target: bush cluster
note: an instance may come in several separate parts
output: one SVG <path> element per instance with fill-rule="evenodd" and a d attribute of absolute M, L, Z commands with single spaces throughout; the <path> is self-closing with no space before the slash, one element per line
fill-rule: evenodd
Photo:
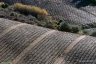
<path fill-rule="evenodd" d="M 2 2 L 0 2 L 0 6 L 3 8 L 8 8 L 10 6 L 6 3 Z"/>
<path fill-rule="evenodd" d="M 63 21 L 61 22 L 60 20 L 59 27 L 58 29 L 61 31 L 64 31 L 76 33 L 80 31 L 82 28 L 82 26 L 78 24 L 73 24 Z"/>
<path fill-rule="evenodd" d="M 25 5 L 20 3 L 15 3 L 14 5 L 15 9 L 23 13 L 28 14 L 39 15 L 37 14 L 42 15 L 47 15 L 45 16 L 49 15 L 47 11 L 44 9 L 42 9 L 38 7 L 29 5 Z"/>

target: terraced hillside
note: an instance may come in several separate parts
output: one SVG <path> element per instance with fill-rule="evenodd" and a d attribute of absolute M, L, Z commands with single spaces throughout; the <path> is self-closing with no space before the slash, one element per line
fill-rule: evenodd
<path fill-rule="evenodd" d="M 8 8 L 4 8 L 4 4 L 3 6 L 0 6 L 0 64 L 41 64 L 96 64 L 96 11 L 96 6 L 91 3 L 91 4 L 86 0 L 0 0 L 9 4 L 10 4 Z M 22 3 L 28 5 L 32 5 L 36 7 L 37 6 L 43 9 L 46 9 L 52 18 L 52 19 L 45 20 L 41 20 L 31 14 L 28 14 L 28 15 L 20 13 L 19 11 L 15 9 L 13 4 L 17 2 Z M 64 31 L 64 32 L 57 31 L 58 30 L 60 30 Z M 83 2 L 87 4 L 85 4 L 83 6 Z M 53 29 L 55 29 L 56 27 L 56 30 L 51 30 Z M 79 34 L 74 34 L 74 33 L 78 33 Z M 55 24 L 55 28 L 54 28 L 54 24 Z M 50 28 L 52 28 L 51 29 L 47 29 Z M 47 28 L 42 28 L 45 27 Z M 71 32 L 73 33 L 68 33 Z M 79 35 L 82 34 L 84 35 Z M 86 36 L 89 35 L 91 36 Z M 91 37 L 94 36 L 95 36 L 95 37 Z M 5 18 L 7 19 L 4 19 Z M 8 20 L 9 19 L 11 20 Z M 13 21 L 14 20 L 16 21 Z M 54 21 L 56 22 L 53 22 Z M 36 26 L 37 25 L 39 26 Z M 43 27 L 40 27 L 41 26 Z M 58 29 L 57 28 L 58 26 Z"/>
<path fill-rule="evenodd" d="M 91 3 L 87 0 L 74 0 L 70 1 L 72 0 L 67 0 L 68 3 L 72 3 L 69 5 L 72 5 L 77 8 L 84 11 L 89 13 L 95 16 L 96 16 L 96 10 L 95 12 L 96 8 L 96 5 L 92 3 Z M 96 0 L 92 0 L 94 1 Z"/>
<path fill-rule="evenodd" d="M 84 0 L 41 0 L 43 1 L 39 0 L 0 0 L 1 1 L 3 1 L 10 4 L 13 4 L 17 2 L 29 5 L 39 6 L 38 7 L 46 9 L 51 16 L 52 16 L 54 20 L 57 20 L 57 22 L 61 19 L 63 19 L 63 21 L 73 24 L 79 24 L 85 26 L 82 28 L 86 29 L 89 29 L 90 30 L 89 32 L 93 29 L 93 30 L 95 34 L 95 30 L 93 28 L 96 28 L 96 11 L 95 13 L 96 6 L 91 3 L 91 5 L 88 1 Z M 29 15 L 27 18 L 28 18 L 28 21 L 27 23 L 30 22 L 28 23 L 32 22 L 30 23 L 34 24 L 37 23 L 35 24 L 41 25 L 36 18 L 33 18 L 33 17 Z M 46 23 L 46 24 L 45 26 L 45 22 L 43 22 L 44 27 L 45 27 L 47 26 L 48 28 L 52 28 L 54 29 L 52 25 L 53 24 L 48 23 Z M 26 22 L 26 20 L 22 20 L 22 19 L 19 21 Z M 32 21 L 30 21 L 29 19 L 30 19 L 32 18 Z M 84 6 L 83 3 L 86 3 Z M 26 18 L 24 17 L 26 16 L 22 17 L 21 18 Z M 34 21 L 36 22 L 34 22 L 32 23 L 33 20 Z M 19 19 L 14 19 L 17 20 Z M 72 32 L 74 31 L 69 31 Z M 18 16 L 20 17 L 20 15 Z M 48 24 L 48 26 L 46 25 Z"/>
<path fill-rule="evenodd" d="M 8 63 L 9 64 L 96 64 L 96 38 L 94 37 L 84 35 L 80 35 L 66 32 L 62 32 L 45 28 L 36 26 L 34 25 L 27 24 L 9 20 L 8 19 L 4 19 L 0 18 L 0 64 L 4 64 Z"/>
<path fill-rule="evenodd" d="M 70 22 L 79 23 L 83 24 L 95 22 L 96 20 L 95 16 L 92 14 L 90 14 L 93 13 L 93 11 L 91 11 L 91 13 L 88 13 L 89 11 L 90 10 L 87 11 L 83 11 L 85 10 L 78 9 L 70 5 L 73 3 L 68 3 L 71 1 L 69 0 L 69 2 L 68 2 L 65 0 L 55 0 L 57 1 L 51 0 L 52 1 L 48 0 L 43 0 L 45 1 L 41 0 L 43 1 L 39 0 L 23 0 L 25 1 L 21 0 L 18 0 L 14 1 L 16 0 L 12 0 L 8 1 L 10 0 L 6 1 L 8 0 L 2 0 L 5 2 L 12 4 L 18 2 L 20 2 L 24 4 L 35 5 L 40 7 L 43 8 L 47 9 L 47 10 L 50 14 L 51 15 L 56 19 L 62 19 L 66 20 Z M 84 7 L 86 8 L 81 8 L 86 10 L 91 8 L 95 9 L 95 7 L 88 7 L 90 8 Z"/>

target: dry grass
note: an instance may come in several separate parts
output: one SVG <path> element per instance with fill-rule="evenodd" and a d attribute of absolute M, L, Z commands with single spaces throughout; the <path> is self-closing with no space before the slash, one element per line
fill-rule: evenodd
<path fill-rule="evenodd" d="M 6 4 L 4 2 L 0 2 L 0 6 Z"/>
<path fill-rule="evenodd" d="M 49 15 L 47 11 L 44 9 L 39 8 L 39 7 L 27 5 L 24 5 L 20 3 L 15 3 L 14 6 L 16 10 L 27 13 L 33 13 L 39 15 L 37 14 L 43 15 L 47 15 L 45 16 Z"/>

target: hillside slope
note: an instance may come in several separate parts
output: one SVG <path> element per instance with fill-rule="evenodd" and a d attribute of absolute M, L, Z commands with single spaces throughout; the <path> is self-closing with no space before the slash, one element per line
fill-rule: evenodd
<path fill-rule="evenodd" d="M 96 34 L 96 13 L 95 9 L 96 11 L 96 6 L 91 3 L 91 5 L 88 1 L 84 0 L 41 0 L 43 1 L 39 0 L 0 0 L 1 1 L 5 2 L 9 4 L 11 4 L 10 7 L 8 7 L 10 8 L 4 9 L 0 8 L 0 18 L 6 18 L 12 20 L 23 22 L 29 23 L 30 24 L 34 24 L 40 26 L 54 29 L 58 29 L 58 26 L 57 24 L 54 24 L 53 20 L 54 22 L 54 20 L 57 22 L 54 23 L 58 23 L 58 20 L 59 22 L 62 18 L 63 20 L 64 21 L 58 24 L 60 24 L 60 28 L 59 28 L 61 31 L 65 31 L 74 33 L 75 31 L 75 33 L 84 34 L 95 36 Z M 41 21 L 39 20 L 35 17 L 31 15 L 32 14 L 26 15 L 22 14 L 17 11 L 13 10 L 10 10 L 11 8 L 10 9 L 11 5 L 12 7 L 14 3 L 17 3 L 15 2 L 23 3 L 23 4 L 36 6 L 47 10 L 50 16 L 52 16 L 52 22 L 50 22 L 49 18 L 48 21 Z M 70 24 L 67 25 L 65 24 L 64 26 L 63 22 L 68 23 Z M 87 4 L 85 5 L 83 5 L 83 2 Z M 71 24 L 73 25 L 70 25 Z M 80 25 L 82 26 L 79 26 Z"/>
<path fill-rule="evenodd" d="M 35 5 L 40 7 L 43 8 L 47 9 L 47 10 L 50 14 L 51 15 L 56 19 L 58 20 L 59 19 L 63 19 L 69 21 L 67 22 L 71 22 L 84 24 L 88 23 L 87 24 L 89 23 L 96 22 L 96 14 L 95 9 L 96 9 L 94 5 L 94 7 L 92 6 L 87 6 L 87 3 L 85 6 L 87 7 L 83 7 L 82 8 L 83 4 L 78 5 L 82 7 L 78 8 L 80 9 L 76 8 L 78 4 L 77 2 L 82 0 L 54 0 L 56 1 L 52 0 L 51 1 L 49 0 L 41 0 L 43 1 L 39 0 L 38 1 L 36 0 L 0 0 L 1 1 L 2 1 L 6 2 L 10 4 L 15 4 L 13 3 L 19 2 L 24 4 Z M 82 1 L 87 2 L 85 0 Z"/>

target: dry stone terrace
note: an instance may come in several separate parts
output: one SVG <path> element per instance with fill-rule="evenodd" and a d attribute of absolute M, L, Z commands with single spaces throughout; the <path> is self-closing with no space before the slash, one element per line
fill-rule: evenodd
<path fill-rule="evenodd" d="M 27 24 L 18 22 L 5 19 L 0 18 L 0 63 L 5 62 L 10 62 L 10 61 L 14 64 L 77 64 L 81 63 L 94 64 L 96 63 L 95 59 L 96 59 L 96 42 L 96 38 L 94 37 L 84 35 L 80 35 L 66 32 L 62 32 L 45 28 L 36 26 L 34 25 Z M 2 35 L 3 34 L 5 35 Z"/>

